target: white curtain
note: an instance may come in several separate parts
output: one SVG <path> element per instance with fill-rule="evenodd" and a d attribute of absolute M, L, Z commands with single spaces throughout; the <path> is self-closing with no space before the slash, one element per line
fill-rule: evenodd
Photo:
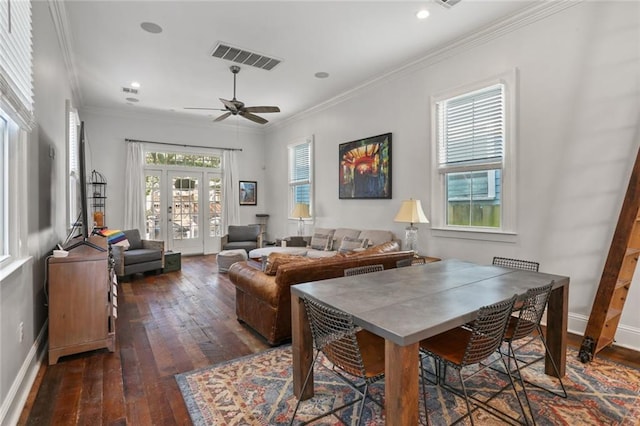
<path fill-rule="evenodd" d="M 126 142 L 127 148 L 126 161 L 124 205 L 125 210 L 124 219 L 124 230 L 137 229 L 140 231 L 141 236 L 145 236 L 145 193 L 144 170 L 144 150 L 142 144 L 137 142 Z"/>
<path fill-rule="evenodd" d="M 239 216 L 239 192 L 238 187 L 239 183 L 238 178 L 236 152 L 232 150 L 225 150 L 223 154 L 223 227 L 224 232 L 226 235 L 228 225 L 238 225 L 240 221 Z"/>

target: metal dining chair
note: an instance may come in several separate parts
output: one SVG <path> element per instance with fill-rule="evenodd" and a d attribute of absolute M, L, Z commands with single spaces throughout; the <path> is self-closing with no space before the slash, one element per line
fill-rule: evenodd
<path fill-rule="evenodd" d="M 488 360 L 493 354 L 498 353 L 508 375 L 511 386 L 515 394 L 525 420 L 527 419 L 524 408 L 516 390 L 513 378 L 501 352 L 499 350 L 517 296 L 513 297 L 507 300 L 483 307 L 479 310 L 475 320 L 467 325 L 450 330 L 424 340 L 420 342 L 420 350 L 423 355 L 420 362 L 425 409 L 427 405 L 426 396 L 426 380 L 424 360 L 428 356 L 434 359 L 436 384 L 446 388 L 465 399 L 468 413 L 459 418 L 456 423 L 467 417 L 474 424 L 470 400 L 474 400 L 474 405 L 485 410 L 490 413 L 499 417 L 500 411 L 477 399 L 469 396 L 465 384 L 466 380 L 489 368 L 489 364 L 485 365 L 483 361 Z M 442 370 L 451 367 L 457 371 L 462 390 L 456 389 L 447 384 Z M 463 378 L 462 370 L 475 364 L 479 368 Z"/>
<path fill-rule="evenodd" d="M 360 401 L 361 405 L 358 412 L 358 425 L 362 423 L 363 411 L 367 397 L 382 407 L 381 403 L 370 396 L 368 392 L 369 385 L 383 378 L 385 368 L 384 339 L 355 325 L 352 316 L 308 298 L 302 298 L 307 313 L 316 352 L 312 365 L 305 379 L 301 394 L 303 394 L 321 352 L 333 365 L 331 371 L 358 393 L 360 397 L 302 423 L 307 424 L 326 416 L 333 414 L 344 423 L 338 416 L 337 412 Z M 289 424 L 292 425 L 301 402 L 299 399 Z M 356 378 L 357 382 L 347 377 L 344 373 Z"/>
<path fill-rule="evenodd" d="M 517 313 L 519 315 L 510 317 L 503 340 L 508 346 L 507 357 L 508 355 L 508 367 L 510 370 L 512 359 L 516 367 L 517 375 L 522 384 L 526 402 L 535 426 L 535 419 L 530 403 L 526 388 L 525 383 L 547 391 L 555 395 L 567 398 L 567 393 L 559 373 L 556 363 L 551 356 L 549 358 L 561 388 L 561 392 L 544 387 L 540 385 L 524 379 L 521 373 L 522 369 L 527 367 L 545 358 L 544 356 L 538 357 L 531 361 L 523 361 L 516 356 L 516 352 L 539 338 L 545 349 L 545 354 L 549 352 L 540 324 L 544 312 L 547 305 L 554 282 L 552 280 L 549 284 L 535 288 L 529 289 L 525 294 L 522 306 Z M 526 342 L 514 348 L 514 343 L 526 339 Z"/>
<path fill-rule="evenodd" d="M 384 266 L 381 264 L 375 264 L 371 265 L 367 265 L 344 269 L 344 275 L 345 277 L 358 275 L 382 271 L 384 270 Z"/>
<path fill-rule="evenodd" d="M 494 257 L 492 264 L 496 266 L 501 266 L 515 269 L 519 269 L 532 271 L 539 272 L 539 263 L 533 261 L 509 258 L 503 257 Z"/>

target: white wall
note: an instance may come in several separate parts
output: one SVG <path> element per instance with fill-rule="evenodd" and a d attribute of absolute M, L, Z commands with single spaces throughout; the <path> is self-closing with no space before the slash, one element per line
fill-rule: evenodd
<path fill-rule="evenodd" d="M 428 226 L 420 225 L 420 245 L 431 256 L 460 258 L 488 264 L 494 255 L 532 259 L 540 262 L 542 271 L 570 276 L 570 330 L 580 333 L 584 331 L 639 144 L 640 2 L 583 2 L 558 13 L 485 40 L 472 39 L 466 46 L 425 60 L 358 91 L 348 99 L 323 109 L 308 113 L 268 130 L 267 173 L 271 237 L 295 234 L 295 224 L 287 221 L 287 176 L 285 167 L 275 165 L 286 164 L 286 145 L 303 136 L 315 134 L 315 198 L 318 214 L 315 225 L 389 229 L 403 237 L 403 226 L 392 221 L 401 201 L 410 197 L 421 199 L 429 217 L 431 206 L 430 96 L 515 69 L 519 76 L 517 163 L 517 237 L 514 243 L 502 243 L 433 236 Z M 338 144 L 386 132 L 393 133 L 392 200 L 338 200 Z M 640 281 L 636 275 L 617 337 L 618 344 L 640 349 L 640 313 L 635 307 L 640 300 Z M 505 31 L 505 25 L 495 29 Z"/>
<path fill-rule="evenodd" d="M 15 424 L 38 368 L 39 358 L 43 352 L 46 335 L 45 323 L 47 316 L 43 286 L 45 259 L 55 244 L 65 237 L 65 170 L 66 158 L 65 129 L 65 100 L 71 98 L 70 86 L 47 2 L 33 2 L 34 96 L 36 125 L 29 140 L 27 150 L 28 165 L 26 194 L 28 210 L 21 219 L 27 220 L 28 234 L 28 252 L 32 260 L 0 283 L 0 424 Z M 24 339 L 20 343 L 18 329 L 21 321 L 24 325 Z"/>
<path fill-rule="evenodd" d="M 80 109 L 80 117 L 85 123 L 85 129 L 87 136 L 87 173 L 94 169 L 103 174 L 107 182 L 106 219 L 106 225 L 112 229 L 123 229 L 124 213 L 124 196 L 126 154 L 125 139 L 215 147 L 239 148 L 243 151 L 237 153 L 239 180 L 258 181 L 258 197 L 256 206 L 240 206 L 240 224 L 257 223 L 255 214 L 265 212 L 264 161 L 264 137 L 262 133 L 251 128 L 240 128 L 233 125 L 233 121 L 242 118 L 230 118 L 231 125 L 214 124 L 205 118 L 201 120 L 178 120 L 172 121 L 160 116 L 151 116 L 147 114 L 136 114 L 135 110 L 126 115 L 96 109 Z M 164 147 L 172 151 L 176 147 Z M 162 150 L 162 146 L 157 147 Z"/>

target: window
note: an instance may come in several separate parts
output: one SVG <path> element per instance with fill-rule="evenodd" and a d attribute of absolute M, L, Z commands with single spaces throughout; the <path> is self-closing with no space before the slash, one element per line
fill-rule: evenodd
<path fill-rule="evenodd" d="M 514 76 L 505 76 L 458 92 L 435 98 L 433 104 L 435 163 L 433 180 L 434 184 L 434 228 L 439 229 L 496 232 L 512 232 L 514 211 L 513 204 L 514 197 L 512 193 L 514 172 L 510 162 L 513 140 L 513 127 L 510 121 L 513 104 Z"/>
<path fill-rule="evenodd" d="M 7 161 L 8 157 L 8 146 L 7 121 L 0 116 L 0 261 L 9 254 L 8 239 L 8 222 L 7 224 L 8 215 L 6 209 L 8 205 L 7 199 L 8 195 L 8 165 Z"/>
<path fill-rule="evenodd" d="M 304 140 L 293 144 L 288 147 L 288 176 L 289 194 L 288 215 L 290 215 L 297 203 L 308 204 L 310 213 L 313 217 L 313 208 L 312 204 L 313 198 L 312 165 L 312 138 L 308 138 Z"/>
<path fill-rule="evenodd" d="M 31 1 L 0 1 L 0 281 L 23 264 L 27 258 L 26 254 L 27 222 L 20 214 L 27 211 L 26 196 L 26 179 L 27 167 L 25 146 L 34 123 L 33 112 L 32 46 L 31 37 Z"/>
<path fill-rule="evenodd" d="M 80 188 L 79 148 L 79 131 L 80 121 L 76 110 L 71 105 L 70 101 L 66 101 L 67 123 L 67 127 L 66 131 L 67 139 L 67 151 L 68 155 L 67 160 L 68 201 L 68 212 L 67 221 L 69 229 L 72 229 L 79 220 L 80 208 L 80 196 L 79 192 Z"/>

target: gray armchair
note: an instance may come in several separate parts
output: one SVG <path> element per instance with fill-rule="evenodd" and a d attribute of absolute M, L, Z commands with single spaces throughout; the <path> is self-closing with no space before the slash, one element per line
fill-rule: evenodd
<path fill-rule="evenodd" d="M 137 273 L 155 270 L 161 272 L 164 267 L 164 241 L 146 240 L 141 239 L 139 231 L 136 229 L 123 231 L 130 245 L 126 251 L 124 247 L 117 245 L 112 245 L 111 249 L 115 264 L 115 272 L 118 277 L 122 277 Z"/>
<path fill-rule="evenodd" d="M 262 248 L 262 236 L 260 224 L 253 224 L 251 225 L 230 225 L 228 228 L 228 233 L 221 238 L 221 250 L 243 249 L 248 252 L 256 248 Z"/>

